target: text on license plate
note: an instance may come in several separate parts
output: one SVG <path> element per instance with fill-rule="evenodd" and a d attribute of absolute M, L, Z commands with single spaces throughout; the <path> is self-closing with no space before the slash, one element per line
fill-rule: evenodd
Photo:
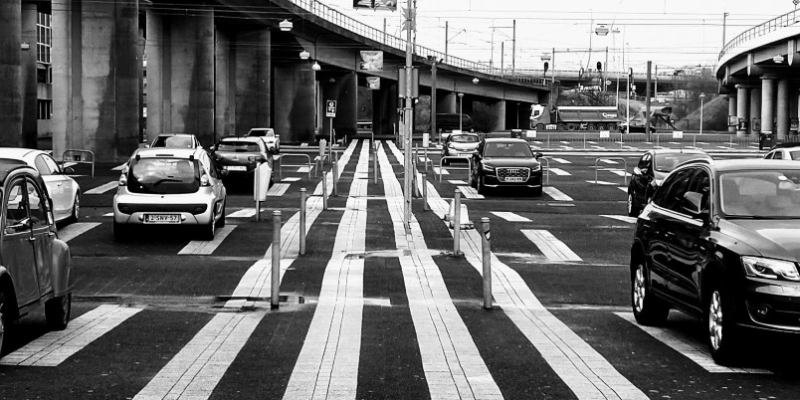
<path fill-rule="evenodd" d="M 461 157 L 471 157 L 472 155 L 472 153 L 459 153 L 457 154 Z"/>
<path fill-rule="evenodd" d="M 180 215 L 176 214 L 146 214 L 145 217 L 145 223 L 164 224 L 180 224 Z"/>
<path fill-rule="evenodd" d="M 225 169 L 231 171 L 246 171 L 246 166 L 225 166 Z"/>
<path fill-rule="evenodd" d="M 506 177 L 505 180 L 507 182 L 523 182 L 525 178 L 521 177 Z"/>

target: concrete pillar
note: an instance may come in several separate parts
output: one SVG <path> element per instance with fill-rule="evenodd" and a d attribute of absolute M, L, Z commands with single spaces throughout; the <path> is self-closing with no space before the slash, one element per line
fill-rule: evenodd
<path fill-rule="evenodd" d="M 214 141 L 216 142 L 220 138 L 226 136 L 236 136 L 236 101 L 235 78 L 236 76 L 233 59 L 236 46 L 234 45 L 233 36 L 224 30 L 217 29 L 215 37 L 215 127 L 214 132 L 215 136 Z"/>
<path fill-rule="evenodd" d="M 497 119 L 493 130 L 497 131 L 501 131 L 506 129 L 506 112 L 507 104 L 505 100 L 501 100 L 494 103 L 492 108 Z"/>
<path fill-rule="evenodd" d="M 53 0 L 53 106 L 54 112 L 53 135 L 53 152 L 58 157 L 66 148 L 92 150 L 97 160 L 119 161 L 127 158 L 138 145 L 139 125 L 141 116 L 140 99 L 140 81 L 142 77 L 142 59 L 137 55 L 138 39 L 138 0 L 123 0 L 112 2 L 85 2 L 81 0 Z"/>
<path fill-rule="evenodd" d="M 37 18 L 38 8 L 35 3 L 23 3 L 21 15 L 22 27 L 21 37 L 23 42 L 28 43 L 30 49 L 21 51 L 21 90 L 23 94 L 22 121 L 22 128 L 20 140 L 20 146 L 28 148 L 38 148 L 38 112 L 37 89 Z"/>
<path fill-rule="evenodd" d="M 356 72 L 352 71 L 341 76 L 337 81 L 338 87 L 337 117 L 334 121 L 334 127 L 337 133 L 337 139 L 346 136 L 351 137 L 355 135 L 358 112 L 358 100 L 357 96 L 358 90 L 358 81 Z"/>
<path fill-rule="evenodd" d="M 458 113 L 457 93 L 451 92 L 441 96 L 437 95 L 437 113 Z"/>
<path fill-rule="evenodd" d="M 751 103 L 750 94 L 750 89 L 743 85 L 736 85 L 737 91 L 737 109 L 736 113 L 737 119 L 741 119 L 748 120 L 750 117 L 749 111 L 749 107 Z M 748 121 L 747 129 L 741 130 L 737 129 L 736 133 L 738 137 L 743 137 L 750 132 L 750 124 L 752 124 L 752 121 Z"/>
<path fill-rule="evenodd" d="M 761 115 L 761 87 L 755 87 L 750 89 L 750 93 L 749 100 L 750 100 L 748 109 L 749 113 L 749 119 L 748 132 L 749 134 L 756 133 L 754 129 L 754 124 L 756 119 L 760 119 Z"/>
<path fill-rule="evenodd" d="M 17 0 L 0 2 L 0 88 L 2 88 L 2 95 L 0 95 L 0 146 L 19 146 L 22 132 L 22 113 L 23 109 L 21 79 L 21 62 L 22 56 L 20 47 L 21 37 L 21 3 Z M 35 52 L 35 40 L 31 45 L 31 51 Z"/>
<path fill-rule="evenodd" d="M 777 139 L 783 141 L 789 133 L 789 82 L 785 79 L 778 80 L 777 101 L 776 119 L 777 121 Z"/>
<path fill-rule="evenodd" d="M 271 83 L 272 79 L 271 50 L 271 35 L 269 29 L 260 29 L 253 31 L 240 32 L 235 35 L 235 41 L 232 45 L 232 58 L 235 72 L 233 86 L 235 90 L 235 131 L 237 135 L 245 135 L 252 127 L 272 127 Z M 284 139 L 288 137 L 289 132 L 285 132 Z M 218 91 L 222 85 L 218 84 Z"/>
<path fill-rule="evenodd" d="M 373 119 L 376 123 L 373 126 L 373 130 L 376 136 L 389 137 L 393 136 L 399 127 L 398 120 L 399 122 L 398 108 L 400 105 L 398 94 L 397 82 L 387 80 L 386 85 L 382 79 L 380 90 L 373 95 Z"/>
<path fill-rule="evenodd" d="M 282 142 L 315 142 L 314 134 L 315 122 L 313 116 L 317 113 L 321 113 L 323 119 L 325 114 L 322 104 L 316 104 L 316 74 L 307 63 L 301 63 L 299 61 L 295 64 L 283 65 L 274 69 L 275 94 L 273 124 L 275 131 L 280 135 Z M 326 117 L 319 133 L 329 134 L 329 123 Z M 336 98 L 326 97 L 328 93 L 322 92 L 320 96 L 323 100 Z"/>
<path fill-rule="evenodd" d="M 762 95 L 761 104 L 761 132 L 770 132 L 774 133 L 775 129 L 773 121 L 774 117 L 775 87 L 775 78 L 770 75 L 765 75 L 761 77 L 761 97 Z"/>
<path fill-rule="evenodd" d="M 737 108 L 737 96 L 731 95 L 727 95 L 728 101 L 728 111 L 729 121 L 731 116 L 736 117 L 738 109 Z M 728 133 L 736 133 L 736 126 L 728 126 Z"/>

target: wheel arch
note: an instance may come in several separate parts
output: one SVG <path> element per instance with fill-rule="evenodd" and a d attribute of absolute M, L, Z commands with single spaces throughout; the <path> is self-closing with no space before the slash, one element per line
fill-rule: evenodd
<path fill-rule="evenodd" d="M 59 239 L 53 240 L 53 267 L 52 271 L 54 295 L 57 297 L 65 295 L 71 292 L 74 286 L 74 277 L 70 249 L 67 243 Z"/>
<path fill-rule="evenodd" d="M 18 305 L 16 301 L 16 294 L 12 278 L 8 272 L 5 267 L 0 266 L 0 290 L 6 293 L 10 303 L 11 307 L 6 309 L 10 310 L 8 315 L 9 315 L 13 321 L 19 317 L 19 312 Z"/>

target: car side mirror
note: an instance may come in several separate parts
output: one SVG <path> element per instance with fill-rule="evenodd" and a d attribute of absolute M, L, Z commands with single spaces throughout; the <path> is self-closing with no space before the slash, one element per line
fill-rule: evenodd
<path fill-rule="evenodd" d="M 228 177 L 229 173 L 229 171 L 227 170 L 224 170 L 220 171 L 220 176 L 223 178 Z"/>
<path fill-rule="evenodd" d="M 62 169 L 63 174 L 74 174 L 75 172 L 73 168 L 71 167 L 66 167 Z"/>
<path fill-rule="evenodd" d="M 542 157 L 543 157 L 543 154 L 540 152 L 536 152 L 534 155 L 537 160 Z"/>
<path fill-rule="evenodd" d="M 699 217 L 704 214 L 704 210 L 702 208 L 702 200 L 703 196 L 702 193 L 689 191 L 685 193 L 681 202 L 681 209 L 694 217 Z"/>

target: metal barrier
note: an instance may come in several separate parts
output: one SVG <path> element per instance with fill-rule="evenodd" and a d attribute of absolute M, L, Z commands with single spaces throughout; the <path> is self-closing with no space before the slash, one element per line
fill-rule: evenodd
<path fill-rule="evenodd" d="M 624 184 L 627 185 L 627 163 L 625 159 L 621 157 L 600 157 L 595 160 L 595 184 L 598 184 L 598 164 L 600 160 L 617 161 L 622 161 L 624 166 Z"/>
<path fill-rule="evenodd" d="M 89 150 L 73 149 L 66 149 L 62 154 L 61 160 L 62 164 L 62 170 L 65 166 L 66 162 L 81 163 L 86 163 L 91 164 L 91 176 L 94 177 L 95 171 L 95 157 L 93 152 Z M 85 156 L 89 156 L 90 160 L 87 160 Z"/>
<path fill-rule="evenodd" d="M 439 181 L 441 184 L 443 172 L 444 168 L 442 162 L 447 159 L 462 160 L 466 160 L 468 164 L 468 168 L 458 167 L 451 167 L 449 166 L 445 169 L 451 170 L 465 170 L 469 171 L 470 181 L 471 179 L 471 173 L 472 159 L 468 157 L 449 156 L 445 156 L 440 159 L 439 168 Z"/>
<path fill-rule="evenodd" d="M 308 174 L 309 180 L 311 177 L 311 159 L 308 154 L 298 153 L 281 153 L 278 158 L 279 168 L 278 166 L 279 174 L 283 167 L 304 167 L 304 166 L 308 168 Z M 283 159 L 287 157 L 306 157 L 307 161 L 306 165 L 298 164 L 283 164 Z"/>
<path fill-rule="evenodd" d="M 547 170 L 546 177 L 546 184 L 549 185 L 549 173 L 550 169 L 549 162 L 549 157 L 545 157 L 543 156 L 536 160 L 543 160 L 546 161 L 546 166 Z M 541 161 L 540 162 L 541 165 Z"/>

